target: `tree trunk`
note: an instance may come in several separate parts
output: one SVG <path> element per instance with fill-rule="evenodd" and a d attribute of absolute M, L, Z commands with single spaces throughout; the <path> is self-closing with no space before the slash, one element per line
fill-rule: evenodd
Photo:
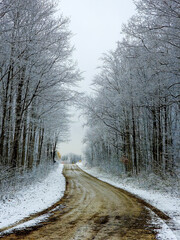
<path fill-rule="evenodd" d="M 134 111 L 134 107 L 132 103 L 132 122 L 133 136 L 133 148 L 134 156 L 134 160 L 135 174 L 139 173 L 138 172 L 137 159 L 137 153 L 136 138 L 136 131 L 135 120 Z"/>
<path fill-rule="evenodd" d="M 38 156 L 37 160 L 36 165 L 37 166 L 40 164 L 42 152 L 42 149 L 44 137 L 44 128 L 41 129 L 40 127 L 39 134 L 39 139 L 38 143 L 39 141 L 38 146 Z"/>
<path fill-rule="evenodd" d="M 155 109 L 152 110 L 153 120 L 153 133 L 152 140 L 153 154 L 152 152 L 153 156 L 153 170 L 156 174 L 157 172 L 157 124 L 156 117 L 156 113 Z"/>
<path fill-rule="evenodd" d="M 21 103 L 22 99 L 22 92 L 24 80 L 25 74 L 25 67 L 24 67 L 19 77 L 20 77 L 19 83 L 18 85 L 18 89 L 16 101 L 16 105 L 15 118 L 16 116 L 15 124 L 15 128 L 13 144 L 12 155 L 11 162 L 13 167 L 16 167 L 18 159 L 19 144 L 20 140 L 21 127 L 22 115 Z"/>

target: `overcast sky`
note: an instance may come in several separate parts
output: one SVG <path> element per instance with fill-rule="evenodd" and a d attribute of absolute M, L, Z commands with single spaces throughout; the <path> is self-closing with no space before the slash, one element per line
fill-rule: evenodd
<path fill-rule="evenodd" d="M 116 42 L 121 39 L 120 33 L 122 24 L 127 22 L 128 19 L 133 15 L 135 11 L 135 7 L 132 0 L 60 0 L 60 8 L 64 16 L 70 17 L 71 20 L 70 25 L 70 29 L 74 35 L 72 39 L 72 43 L 76 49 L 73 56 L 75 60 L 77 60 L 79 68 L 83 72 L 83 76 L 84 80 L 80 84 L 81 91 L 89 92 L 90 85 L 94 75 L 97 73 L 97 67 L 100 63 L 99 59 L 102 55 L 104 53 L 111 49 L 115 49 Z M 78 118 L 78 112 L 73 110 L 72 115 L 73 113 L 70 136 L 71 140 L 67 143 L 60 144 L 57 149 L 63 154 L 71 153 L 81 154 L 83 146 L 82 143 L 84 132 L 82 125 L 82 120 Z"/>

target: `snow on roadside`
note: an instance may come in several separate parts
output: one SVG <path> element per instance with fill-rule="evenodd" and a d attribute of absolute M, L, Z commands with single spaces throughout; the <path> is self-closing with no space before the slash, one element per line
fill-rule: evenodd
<path fill-rule="evenodd" d="M 169 216 L 172 220 L 170 223 L 173 229 L 173 233 L 171 235 L 170 232 L 170 228 L 168 231 L 168 238 L 167 235 L 167 231 L 163 231 L 168 229 L 168 227 L 165 223 L 161 223 L 162 228 L 158 235 L 158 239 L 165 240 L 165 239 L 169 240 L 173 240 L 176 239 L 180 240 L 180 199 L 177 197 L 172 197 L 170 194 L 162 192 L 148 188 L 149 189 L 143 189 L 139 186 L 134 184 L 132 178 L 132 182 L 128 181 L 128 182 L 120 177 L 104 172 L 98 168 L 87 168 L 89 167 L 83 165 L 83 163 L 78 163 L 77 165 L 83 170 L 93 176 L 97 178 L 114 186 L 125 190 L 141 198 L 147 202 L 154 206 Z M 152 218 L 155 219 L 155 217 Z"/>
<path fill-rule="evenodd" d="M 14 232 L 16 230 L 22 230 L 26 228 L 35 226 L 43 221 L 44 221 L 51 215 L 49 214 L 43 214 L 43 215 L 34 219 L 28 221 L 24 223 L 18 225 L 2 232 L 0 232 L 0 236 L 6 234 L 10 234 Z"/>
<path fill-rule="evenodd" d="M 150 209 L 148 209 L 150 212 L 152 220 L 152 222 L 156 227 L 157 225 L 159 229 L 157 229 L 157 236 L 156 236 L 158 240 L 175 240 L 179 239 L 178 236 L 178 234 L 175 235 L 174 233 L 165 222 L 161 219 Z"/>
<path fill-rule="evenodd" d="M 18 197 L 18 201 L 11 201 L 4 203 L 0 201 L 0 229 L 10 226 L 34 213 L 39 212 L 51 206 L 62 198 L 64 194 L 65 188 L 65 179 L 62 173 L 63 168 L 63 164 L 56 163 L 57 165 L 55 170 L 50 172 L 46 179 L 41 182 L 37 182 L 36 184 L 32 184 L 28 189 L 26 188 L 21 189 L 17 194 Z M 37 219 L 33 222 L 39 222 L 40 219 Z"/>

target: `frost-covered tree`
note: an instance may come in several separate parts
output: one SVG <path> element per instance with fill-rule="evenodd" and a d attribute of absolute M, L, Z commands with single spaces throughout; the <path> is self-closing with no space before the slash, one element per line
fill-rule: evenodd
<path fill-rule="evenodd" d="M 53 1 L 45 0 L 41 1 L 31 0 L 33 1 L 21 0 L 14 1 L 10 0 L 2 0 L 0 6 L 0 160 L 1 164 L 8 165 L 22 169 L 31 169 L 44 161 L 52 161 L 57 143 L 58 139 L 61 140 L 67 135 L 68 129 L 68 118 L 67 107 L 70 101 L 72 101 L 76 94 L 70 89 L 79 78 L 79 73 L 71 59 L 73 49 L 70 45 L 71 32 L 68 29 L 69 19 L 61 15 L 58 17 L 56 11 L 56 5 Z"/>
<path fill-rule="evenodd" d="M 180 2 L 173 0 L 166 1 L 144 0 L 141 1 L 136 1 L 137 10 L 137 14 L 130 19 L 127 25 L 124 25 L 123 29 L 124 39 L 118 43 L 117 48 L 103 56 L 99 74 L 94 78 L 95 93 L 93 97 L 88 97 L 83 103 L 83 108 L 87 118 L 87 125 L 89 125 L 89 130 L 86 138 L 87 144 L 87 159 L 92 163 L 91 152 L 96 159 L 93 158 L 93 162 L 104 167 L 105 158 L 108 166 L 108 160 L 116 169 L 118 159 L 123 163 L 126 171 L 136 173 L 143 171 L 152 171 L 158 174 L 164 174 L 168 172 L 174 175 L 179 164 L 178 159 L 179 154 L 178 150 L 179 138 L 178 134 L 179 130 L 179 63 L 180 57 L 179 41 L 180 33 L 179 29 L 180 23 Z M 108 135 L 108 158 L 104 157 L 106 150 L 98 151 L 94 146 L 100 146 L 105 143 L 104 138 L 107 140 Z M 91 136 L 93 133 L 96 137 L 96 143 Z M 96 129 L 100 129 L 101 135 Z M 114 154 L 116 148 L 116 156 Z"/>

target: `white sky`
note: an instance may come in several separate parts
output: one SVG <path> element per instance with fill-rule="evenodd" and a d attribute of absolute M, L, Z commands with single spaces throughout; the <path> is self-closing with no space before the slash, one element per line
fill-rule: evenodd
<path fill-rule="evenodd" d="M 90 89 L 90 84 L 94 76 L 97 72 L 97 67 L 100 63 L 99 59 L 102 55 L 102 54 L 116 47 L 116 42 L 121 39 L 121 35 L 120 35 L 122 23 L 126 23 L 129 18 L 133 15 L 135 11 L 135 7 L 132 0 L 60 0 L 60 8 L 64 16 L 70 17 L 71 21 L 69 28 L 74 35 L 72 42 L 76 49 L 74 53 L 74 59 L 77 60 L 80 71 L 82 71 L 84 80 L 80 84 L 81 91 L 86 91 L 87 93 Z M 79 119 L 77 110 L 72 110 L 73 117 L 72 118 L 73 123 L 71 125 L 71 140 L 67 143 L 60 144 L 57 149 L 63 154 L 71 153 L 81 154 L 83 146 L 82 141 L 84 133 L 85 132 L 82 126 L 82 119 Z"/>

